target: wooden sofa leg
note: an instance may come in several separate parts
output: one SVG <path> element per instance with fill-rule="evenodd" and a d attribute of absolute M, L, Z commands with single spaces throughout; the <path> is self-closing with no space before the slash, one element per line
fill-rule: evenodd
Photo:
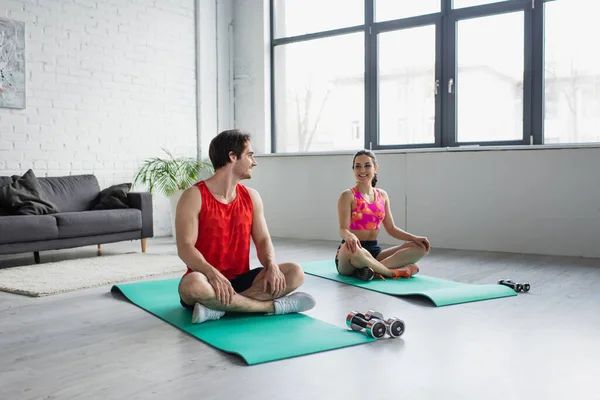
<path fill-rule="evenodd" d="M 141 241 L 142 252 L 144 253 L 146 252 L 147 242 L 147 238 L 142 238 Z"/>
<path fill-rule="evenodd" d="M 101 250 L 102 248 L 102 244 L 98 244 L 97 247 L 98 245 L 98 250 Z"/>
<path fill-rule="evenodd" d="M 39 252 L 35 251 L 37 252 L 34 252 L 34 259 L 36 264 L 39 264 L 40 262 L 40 257 Z"/>

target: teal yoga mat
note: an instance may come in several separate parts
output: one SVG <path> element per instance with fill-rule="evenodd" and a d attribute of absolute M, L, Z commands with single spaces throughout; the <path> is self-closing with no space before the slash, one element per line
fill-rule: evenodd
<path fill-rule="evenodd" d="M 425 276 L 420 273 L 408 279 L 387 280 L 376 279 L 366 282 L 360 280 L 354 277 L 344 276 L 337 273 L 334 260 L 327 260 L 323 261 L 308 262 L 300 264 L 305 273 L 374 291 L 387 294 L 400 296 L 417 295 L 427 297 L 437 306 L 443 306 L 518 295 L 513 290 L 505 286 L 496 284 L 465 284 L 437 278 Z"/>
<path fill-rule="evenodd" d="M 205 322 L 201 324 L 191 324 L 192 312 L 183 308 L 179 302 L 178 288 L 179 278 L 163 280 L 157 280 L 113 285 L 111 292 L 120 292 L 131 302 L 177 328 L 216 348 L 226 352 L 236 354 L 243 358 L 247 364 L 251 365 L 356 345 L 371 342 L 376 340 L 363 334 L 346 329 L 318 320 L 301 313 L 283 315 L 245 314 L 227 314 L 219 320 Z"/>

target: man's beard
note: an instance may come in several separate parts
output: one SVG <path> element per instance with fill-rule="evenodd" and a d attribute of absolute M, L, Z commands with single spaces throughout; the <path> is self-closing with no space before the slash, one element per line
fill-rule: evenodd
<path fill-rule="evenodd" d="M 251 179 L 251 172 L 249 169 L 245 169 L 243 170 L 239 170 L 237 174 L 240 178 L 241 179 Z"/>

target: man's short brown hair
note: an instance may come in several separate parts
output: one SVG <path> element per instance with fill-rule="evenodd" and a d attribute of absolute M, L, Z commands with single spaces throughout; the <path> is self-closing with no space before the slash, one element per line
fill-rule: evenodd
<path fill-rule="evenodd" d="M 250 141 L 250 134 L 237 129 L 230 130 L 227 130 L 220 133 L 211 140 L 209 151 L 209 157 L 215 170 L 225 166 L 230 162 L 229 153 L 233 151 L 237 158 L 239 159 L 246 146 L 246 142 Z"/>

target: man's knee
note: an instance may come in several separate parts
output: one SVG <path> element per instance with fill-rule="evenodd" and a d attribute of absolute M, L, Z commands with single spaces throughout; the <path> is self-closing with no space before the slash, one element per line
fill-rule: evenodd
<path fill-rule="evenodd" d="M 182 278 L 179 287 L 179 292 L 181 297 L 185 302 L 189 303 L 193 300 L 199 302 L 210 299 L 214 297 L 214 291 L 204 274 L 197 272 L 192 272 Z"/>
<path fill-rule="evenodd" d="M 292 286 L 298 287 L 304 283 L 304 272 L 300 265 L 296 263 L 285 263 L 280 266 L 286 277 L 286 284 Z"/>

